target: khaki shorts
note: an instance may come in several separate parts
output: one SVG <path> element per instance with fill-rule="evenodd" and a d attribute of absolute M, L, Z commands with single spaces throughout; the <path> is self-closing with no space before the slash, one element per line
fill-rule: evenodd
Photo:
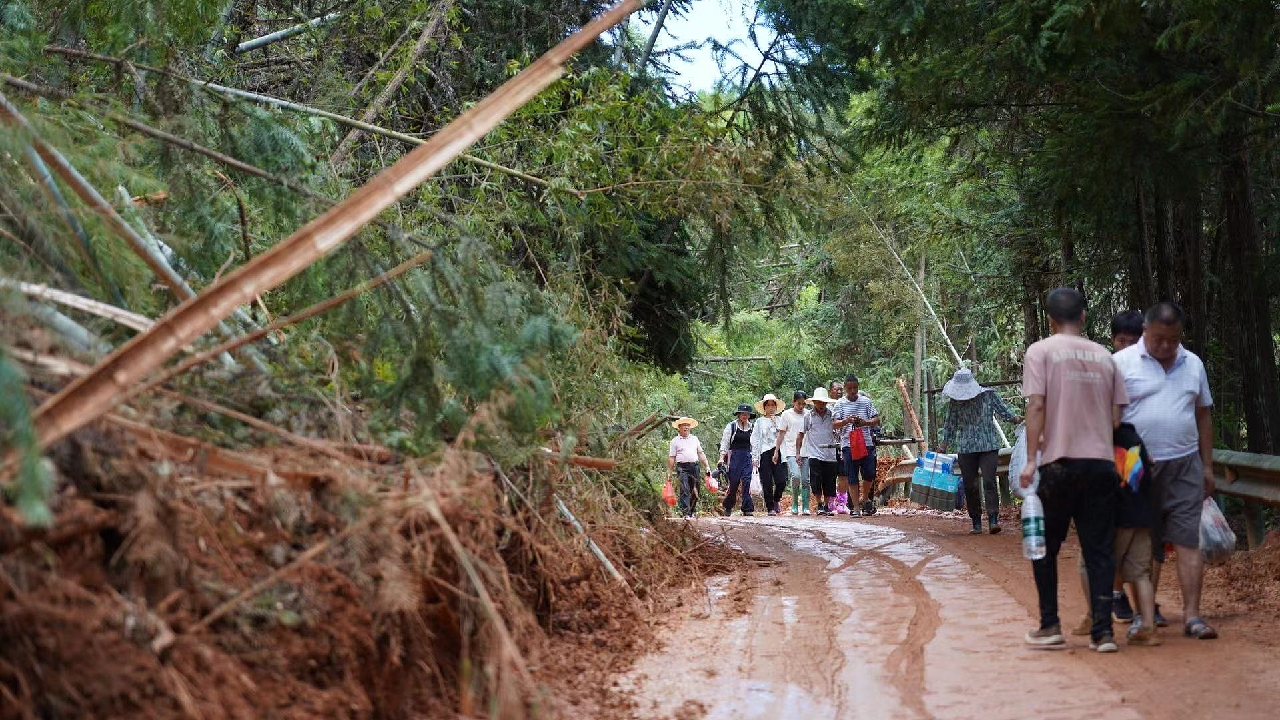
<path fill-rule="evenodd" d="M 1152 540 L 1150 528 L 1117 528 L 1114 549 L 1116 567 L 1123 581 L 1133 583 L 1150 578 L 1152 563 Z"/>

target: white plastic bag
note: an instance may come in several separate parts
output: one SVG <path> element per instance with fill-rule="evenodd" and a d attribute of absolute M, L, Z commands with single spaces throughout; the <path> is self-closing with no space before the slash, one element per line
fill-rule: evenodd
<path fill-rule="evenodd" d="M 1214 500 L 1210 497 L 1205 499 L 1202 505 L 1199 536 L 1200 551 L 1207 564 L 1219 564 L 1226 561 L 1235 549 L 1236 536 Z"/>
<path fill-rule="evenodd" d="M 1026 423 L 1020 423 L 1015 430 L 1016 438 L 1009 461 L 1009 485 L 1013 493 L 1019 497 L 1024 498 L 1033 493 L 1037 490 L 1040 476 L 1037 469 L 1031 486 L 1025 489 L 1021 487 L 1019 478 L 1027 460 Z"/>
<path fill-rule="evenodd" d="M 759 495 L 763 496 L 763 490 L 761 480 L 759 474 L 758 469 L 753 468 L 750 484 L 750 493 L 754 495 Z"/>

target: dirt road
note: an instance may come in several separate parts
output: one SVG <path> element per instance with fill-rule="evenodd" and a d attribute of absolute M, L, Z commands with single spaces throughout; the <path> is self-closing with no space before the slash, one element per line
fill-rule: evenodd
<path fill-rule="evenodd" d="M 1274 630 L 1261 637 L 1254 617 L 1215 618 L 1224 638 L 1213 642 L 1183 639 L 1174 613 L 1159 648 L 1123 648 L 1119 654 L 1103 656 L 1087 651 L 1087 638 L 1069 638 L 1067 650 L 1033 650 L 1022 647 L 1021 635 L 1034 624 L 1035 600 L 1029 565 L 1021 557 L 1017 533 L 969 537 L 964 523 L 941 518 L 800 518 L 700 519 L 704 532 L 722 532 L 756 560 L 757 569 L 707 581 L 707 592 L 665 628 L 665 649 L 642 659 L 623 685 L 635 693 L 640 717 L 826 720 L 830 718 L 889 718 L 1013 720 L 1093 720 L 1274 718 L 1280 683 L 1280 663 L 1275 662 Z M 1083 605 L 1077 584 L 1061 588 L 1064 622 L 1077 621 Z M 1064 583 L 1074 583 L 1074 546 L 1066 547 L 1062 561 Z M 1166 608 L 1178 607 L 1176 597 L 1161 597 Z"/>

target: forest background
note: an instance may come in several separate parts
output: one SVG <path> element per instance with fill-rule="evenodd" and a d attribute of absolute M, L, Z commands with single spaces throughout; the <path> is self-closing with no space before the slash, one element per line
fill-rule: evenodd
<path fill-rule="evenodd" d="M 239 329 L 295 313 L 430 249 L 423 266 L 323 316 L 275 334 L 252 354 L 181 376 L 174 386 L 307 436 L 385 444 L 425 455 L 472 429 L 477 447 L 513 464 L 551 444 L 603 455 L 614 435 L 655 412 L 694 415 L 709 449 L 737 403 L 813 387 L 856 371 L 895 431 L 906 433 L 894 380 L 905 377 L 914 395 L 948 378 L 956 363 L 890 248 L 920 280 L 948 336 L 985 381 L 1019 377 L 1022 349 L 1048 332 L 1039 299 L 1055 285 L 1079 286 L 1090 299 L 1090 335 L 1105 342 L 1110 314 L 1172 298 L 1190 313 L 1188 346 L 1205 357 L 1215 397 L 1219 446 L 1280 453 L 1276 255 L 1280 246 L 1278 16 L 1271 3 L 1244 1 L 1097 1 L 761 0 L 752 27 L 771 28 L 754 64 L 733 45 L 715 48 L 726 78 L 713 92 L 688 93 L 672 82 L 671 56 L 634 22 L 574 58 L 569 74 L 339 251 L 243 310 Z M 400 157 L 607 5 L 563 0 L 121 0 L 0 0 L 0 62 L 5 95 L 31 128 L 0 134 L 0 272 L 5 278 L 53 286 L 155 319 L 178 301 L 134 250 L 31 155 L 35 137 L 54 146 L 195 291 L 251 259 Z M 17 353 L 54 351 L 89 363 L 131 335 L 128 328 L 21 294 L 7 283 L 0 376 L 6 444 L 32 447 Z M 158 398 L 151 405 L 178 427 L 222 445 L 264 442 L 242 423 Z M 665 441 L 656 434 L 635 448 L 614 486 L 638 504 L 654 509 Z M 37 463 L 28 463 L 15 501 L 36 516 L 47 488 Z M 659 0 L 644 11 L 655 28 L 703 0 Z M 321 18 L 276 43 L 245 42 Z M 707 362 L 721 356 L 768 357 L 744 363 Z M 224 88 L 290 101 L 289 107 Z"/>

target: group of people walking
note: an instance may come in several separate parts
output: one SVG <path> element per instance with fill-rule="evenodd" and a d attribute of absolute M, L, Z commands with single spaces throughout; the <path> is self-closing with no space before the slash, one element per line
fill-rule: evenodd
<path fill-rule="evenodd" d="M 1022 394 L 1028 404 L 1023 419 L 993 392 L 977 382 L 968 368 L 960 368 L 942 390 L 949 402 L 939 450 L 956 449 L 974 534 L 982 533 L 984 498 L 989 533 L 1000 532 L 996 465 L 1001 444 L 992 418 L 1026 424 L 1027 462 L 1014 482 L 1027 491 L 1033 486 L 1043 505 L 1047 554 L 1032 563 L 1041 621 L 1024 639 L 1034 647 L 1064 644 L 1058 608 L 1058 553 L 1073 522 L 1081 545 L 1080 572 L 1089 610 L 1073 634 L 1090 635 L 1090 648 L 1104 653 L 1117 651 L 1112 619 L 1133 622 L 1126 634 L 1130 645 L 1159 645 L 1156 628 L 1168 625 L 1154 599 L 1167 546 L 1173 547 L 1182 594 L 1184 635 L 1202 640 L 1218 636 L 1199 614 L 1204 563 L 1199 548 L 1201 505 L 1215 491 L 1212 467 L 1212 399 L 1203 362 L 1181 344 L 1186 318 L 1178 305 L 1162 301 L 1144 314 L 1129 310 L 1111 321 L 1112 351 L 1085 337 L 1086 301 L 1078 289 L 1058 287 L 1044 299 L 1052 336 L 1031 345 L 1025 353 Z M 750 491 L 751 473 L 758 471 L 767 514 L 779 515 L 784 494 L 790 490 L 792 514 L 810 514 L 811 496 L 817 516 L 839 513 L 841 478 L 847 478 L 852 515 L 872 513 L 876 462 L 875 430 L 880 424 L 879 412 L 851 373 L 841 385 L 794 392 L 790 409 L 769 393 L 756 403 L 740 405 L 721 435 L 718 474 L 727 484 L 721 511 L 729 515 L 740 497 L 744 516 L 755 511 Z M 711 467 L 693 430 L 698 421 L 685 417 L 671 423 L 680 433 L 670 443 L 668 476 L 679 473 L 681 513 L 693 517 L 702 483 L 701 466 Z"/>
<path fill-rule="evenodd" d="M 843 511 L 855 516 L 874 513 L 872 494 L 876 471 L 876 450 L 873 432 L 881 423 L 880 414 L 871 398 L 860 391 L 857 376 L 850 373 L 842 383 L 832 383 L 831 389 L 818 387 L 811 396 L 803 390 L 794 391 L 791 406 L 783 410 L 781 401 L 770 392 L 754 404 L 739 404 L 733 420 L 722 431 L 717 473 L 711 473 L 727 483 L 721 511 L 730 515 L 741 496 L 741 511 L 744 516 L 754 515 L 755 504 L 750 491 L 752 474 L 758 473 L 766 512 L 773 517 L 785 512 L 781 500 L 790 491 L 792 515 L 834 515 Z M 683 417 L 671 422 L 680 434 L 671 441 L 668 458 L 668 481 L 674 472 L 680 480 L 679 505 L 683 516 L 694 517 L 702 482 L 700 463 L 710 468 L 698 438 L 689 432 L 699 424 L 693 418 Z M 846 478 L 849 501 L 842 502 Z"/>

